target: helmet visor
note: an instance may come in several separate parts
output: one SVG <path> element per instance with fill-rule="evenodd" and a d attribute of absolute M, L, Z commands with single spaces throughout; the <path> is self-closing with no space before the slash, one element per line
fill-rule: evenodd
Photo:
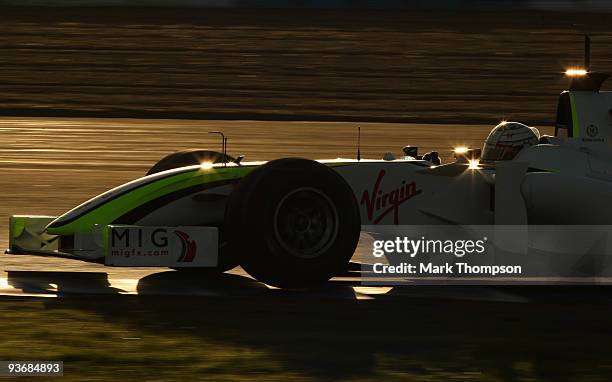
<path fill-rule="evenodd" d="M 501 161 L 505 161 L 512 160 L 524 146 L 508 145 L 498 144 L 496 145 L 485 145 L 481 158 L 482 161 L 488 162 Z"/>

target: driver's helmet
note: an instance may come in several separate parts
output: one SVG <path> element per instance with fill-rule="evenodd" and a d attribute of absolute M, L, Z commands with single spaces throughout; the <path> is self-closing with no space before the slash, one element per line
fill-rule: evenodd
<path fill-rule="evenodd" d="M 539 132 L 536 128 L 530 127 L 518 122 L 503 122 L 493 128 L 485 141 L 482 153 L 481 160 L 487 162 L 512 160 L 522 148 L 538 144 L 540 136 Z"/>

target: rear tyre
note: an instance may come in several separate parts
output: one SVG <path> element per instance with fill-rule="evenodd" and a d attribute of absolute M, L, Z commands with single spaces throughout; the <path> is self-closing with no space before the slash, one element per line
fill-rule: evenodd
<path fill-rule="evenodd" d="M 258 280 L 277 287 L 292 288 L 307 287 L 327 281 L 336 274 L 346 269 L 359 240 L 360 226 L 360 212 L 351 188 L 341 176 L 331 168 L 314 161 L 296 158 L 286 158 L 269 162 L 243 178 L 229 200 L 226 215 L 226 249 L 239 258 L 241 266 L 252 276 Z"/>
<path fill-rule="evenodd" d="M 230 162 L 234 160 L 234 158 L 219 152 L 210 150 L 183 150 L 168 155 L 157 162 L 154 166 L 150 168 L 146 175 L 149 175 L 176 168 L 200 164 L 204 162 L 217 163 Z"/>

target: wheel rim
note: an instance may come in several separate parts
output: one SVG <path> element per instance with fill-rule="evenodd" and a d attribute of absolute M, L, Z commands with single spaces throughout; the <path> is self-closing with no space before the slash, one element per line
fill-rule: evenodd
<path fill-rule="evenodd" d="M 330 199 L 322 192 L 313 188 L 300 188 L 292 191 L 281 199 L 274 214 L 274 228 L 275 236 L 282 248 L 294 256 L 301 258 L 315 258 L 324 253 L 335 241 L 338 231 L 338 216 L 336 208 Z"/>

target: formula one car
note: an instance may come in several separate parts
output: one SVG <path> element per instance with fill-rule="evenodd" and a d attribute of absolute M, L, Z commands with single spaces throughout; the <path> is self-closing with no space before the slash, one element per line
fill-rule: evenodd
<path fill-rule="evenodd" d="M 560 95 L 554 137 L 542 137 L 537 144 L 524 148 L 509 160 L 478 164 L 478 149 L 459 152 L 455 163 L 440 165 L 435 152 L 420 157 L 415 148 L 405 148 L 405 158 L 395 159 L 388 155 L 382 160 L 361 159 L 311 160 L 296 158 L 285 158 L 264 162 L 245 162 L 221 152 L 194 150 L 171 154 L 155 165 L 147 175 L 99 195 L 58 217 L 10 216 L 10 254 L 24 253 L 65 257 L 101 263 L 111 266 L 157 266 L 222 272 L 239 264 L 257 280 L 279 287 L 303 287 L 323 282 L 346 269 L 357 245 L 362 226 L 409 224 L 605 224 L 612 220 L 612 152 L 608 146 L 612 132 L 612 93 L 599 91 L 607 75 L 586 70 L 567 72 L 572 78 L 571 88 Z"/>

